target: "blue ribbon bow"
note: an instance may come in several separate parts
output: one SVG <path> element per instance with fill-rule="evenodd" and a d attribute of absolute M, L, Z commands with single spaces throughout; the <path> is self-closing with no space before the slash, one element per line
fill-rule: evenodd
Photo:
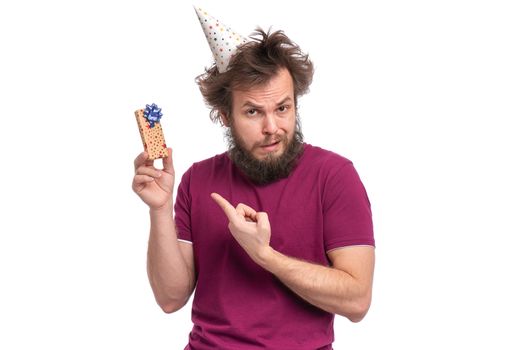
<path fill-rule="evenodd" d="M 161 108 L 160 108 L 154 103 L 150 105 L 146 105 L 146 107 L 144 110 L 144 117 L 148 120 L 149 124 L 150 127 L 153 128 L 155 123 L 160 121 L 161 118 L 163 114 L 161 112 Z"/>

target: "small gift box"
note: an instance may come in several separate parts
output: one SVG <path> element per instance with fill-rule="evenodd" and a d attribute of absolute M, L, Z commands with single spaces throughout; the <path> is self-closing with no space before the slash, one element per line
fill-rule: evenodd
<path fill-rule="evenodd" d="M 160 124 L 160 119 L 162 116 L 161 109 L 155 104 L 147 105 L 145 109 L 140 109 L 135 111 L 135 115 L 138 125 L 139 131 L 141 136 L 144 149 L 148 154 L 148 159 L 151 160 L 168 157 L 168 153 L 161 125 Z"/>

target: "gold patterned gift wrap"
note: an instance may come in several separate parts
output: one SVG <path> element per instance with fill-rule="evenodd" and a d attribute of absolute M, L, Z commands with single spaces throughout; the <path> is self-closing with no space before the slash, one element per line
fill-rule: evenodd
<path fill-rule="evenodd" d="M 160 119 L 162 115 L 161 110 L 155 103 L 151 105 L 146 105 L 146 109 L 140 109 L 135 111 L 135 114 L 144 149 L 148 154 L 148 159 L 151 160 L 168 157 L 167 147 L 165 141 L 163 131 L 160 123 Z"/>

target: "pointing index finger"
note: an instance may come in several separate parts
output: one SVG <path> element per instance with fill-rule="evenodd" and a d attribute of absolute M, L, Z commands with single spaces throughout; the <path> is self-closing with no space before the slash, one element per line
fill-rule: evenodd
<path fill-rule="evenodd" d="M 237 215 L 237 211 L 236 210 L 227 200 L 220 195 L 216 193 L 212 193 L 211 196 L 216 203 L 220 206 L 230 221 L 232 221 L 236 220 Z"/>

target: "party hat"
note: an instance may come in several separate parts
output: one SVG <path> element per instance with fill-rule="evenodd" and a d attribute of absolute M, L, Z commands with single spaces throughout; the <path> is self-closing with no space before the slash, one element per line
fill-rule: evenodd
<path fill-rule="evenodd" d="M 195 9 L 205 35 L 216 62 L 219 72 L 222 73 L 226 71 L 231 58 L 237 50 L 238 46 L 247 42 L 248 39 L 238 34 L 210 15 L 200 7 L 195 6 Z"/>

